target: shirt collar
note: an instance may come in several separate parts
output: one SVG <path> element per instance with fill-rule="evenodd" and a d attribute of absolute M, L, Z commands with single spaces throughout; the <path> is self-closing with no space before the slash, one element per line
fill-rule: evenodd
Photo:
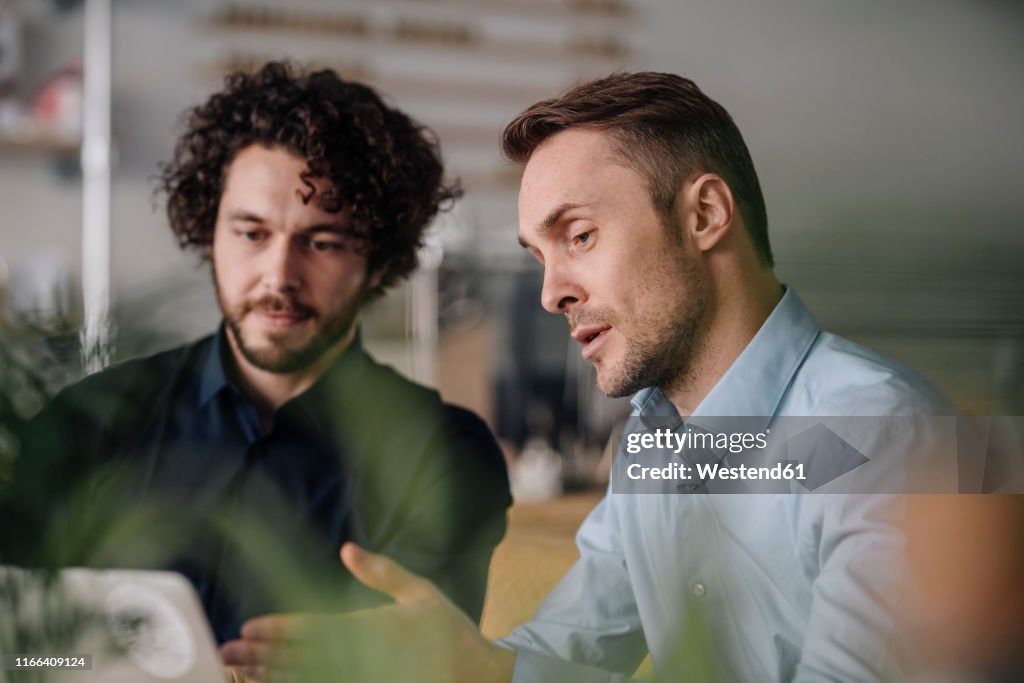
<path fill-rule="evenodd" d="M 199 397 L 199 406 L 203 407 L 216 395 L 222 390 L 231 386 L 224 364 L 224 355 L 227 351 L 227 342 L 224 324 L 222 322 L 207 348 L 205 356 L 201 361 L 200 370 Z"/>
<path fill-rule="evenodd" d="M 750 342 L 693 412 L 686 422 L 700 426 L 702 417 L 731 416 L 763 417 L 765 425 L 770 422 L 792 380 L 821 331 L 819 324 L 792 288 L 786 287 L 782 298 Z M 640 390 L 631 401 L 637 416 L 678 416 L 675 407 L 660 389 L 652 387 Z"/>
<path fill-rule="evenodd" d="M 202 408 L 221 391 L 228 388 L 238 391 L 229 378 L 226 367 L 226 357 L 230 352 L 224 323 L 222 322 L 212 339 L 200 364 L 199 405 Z M 357 327 L 353 340 L 325 374 L 317 380 L 311 388 L 302 394 L 304 396 L 316 393 L 328 382 L 325 376 L 339 373 L 343 367 L 359 366 L 363 356 L 361 338 L 361 329 Z"/>

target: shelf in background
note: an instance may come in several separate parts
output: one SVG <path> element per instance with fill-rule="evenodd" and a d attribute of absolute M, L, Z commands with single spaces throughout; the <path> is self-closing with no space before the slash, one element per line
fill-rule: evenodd
<path fill-rule="evenodd" d="M 63 137 L 54 135 L 13 136 L 0 134 L 0 154 L 40 154 L 69 155 L 78 154 L 80 150 L 80 139 Z"/>

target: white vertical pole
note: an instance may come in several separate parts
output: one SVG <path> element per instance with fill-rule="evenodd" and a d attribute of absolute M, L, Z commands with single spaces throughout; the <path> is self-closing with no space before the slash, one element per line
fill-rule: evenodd
<path fill-rule="evenodd" d="M 82 289 L 84 308 L 84 325 L 81 335 L 82 359 L 87 372 L 93 372 L 102 368 L 108 362 L 108 343 L 110 294 L 111 112 L 111 0 L 85 0 L 84 6 L 83 109 L 83 134 L 81 156 L 83 179 L 82 223 Z"/>
<path fill-rule="evenodd" d="M 420 268 L 411 279 L 412 317 L 412 374 L 414 379 L 429 386 L 435 386 L 435 365 L 438 349 L 438 299 L 439 269 L 443 253 L 440 244 L 432 244 L 428 235 L 427 243 L 420 251 Z"/>

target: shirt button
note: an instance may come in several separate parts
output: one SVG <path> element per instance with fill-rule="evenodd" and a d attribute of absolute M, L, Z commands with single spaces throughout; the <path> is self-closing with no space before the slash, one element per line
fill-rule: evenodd
<path fill-rule="evenodd" d="M 693 585 L 693 595 L 699 598 L 703 597 L 706 593 L 706 586 L 702 583 L 699 582 Z"/>

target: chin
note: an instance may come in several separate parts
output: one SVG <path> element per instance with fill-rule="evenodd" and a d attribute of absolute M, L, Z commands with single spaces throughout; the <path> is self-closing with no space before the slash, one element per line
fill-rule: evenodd
<path fill-rule="evenodd" d="M 622 383 L 619 381 L 615 381 L 619 378 L 607 376 L 608 374 L 598 370 L 596 382 L 598 389 L 607 396 L 611 398 L 619 398 L 628 394 L 620 392 Z"/>
<path fill-rule="evenodd" d="M 263 353 L 276 353 L 289 354 L 296 351 L 300 351 L 309 343 L 313 336 L 309 330 L 297 328 L 287 329 L 270 329 L 260 327 L 243 332 L 245 339 L 251 343 L 250 347 L 258 350 Z"/>

